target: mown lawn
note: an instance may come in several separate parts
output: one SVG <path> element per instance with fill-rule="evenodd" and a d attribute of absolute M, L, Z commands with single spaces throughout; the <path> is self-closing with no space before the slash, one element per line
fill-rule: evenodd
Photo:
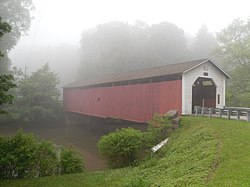
<path fill-rule="evenodd" d="M 96 172 L 88 172 L 80 174 L 76 174 L 60 176 L 46 177 L 35 179 L 31 179 L 0 181 L 0 186 L 75 186 L 98 187 L 110 187 L 114 186 L 135 187 L 151 186 L 155 187 L 176 186 L 250 186 L 250 123 L 245 122 L 231 121 L 223 119 L 216 119 L 188 117 L 182 117 L 182 127 L 172 134 L 168 143 L 159 153 L 144 161 L 136 167 Z"/>

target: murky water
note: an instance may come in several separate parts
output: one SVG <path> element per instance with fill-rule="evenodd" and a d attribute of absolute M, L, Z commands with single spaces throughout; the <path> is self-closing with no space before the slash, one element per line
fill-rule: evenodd
<path fill-rule="evenodd" d="M 84 116 L 75 115 L 71 116 L 70 124 L 65 122 L 59 123 L 44 123 L 28 124 L 22 123 L 16 124 L 10 123 L 0 123 L 0 135 L 12 135 L 16 133 L 18 129 L 22 128 L 26 132 L 31 132 L 35 134 L 38 138 L 43 139 L 50 140 L 58 145 L 62 145 L 68 147 L 72 146 L 75 149 L 82 153 L 85 159 L 85 168 L 89 171 L 105 169 L 105 162 L 100 156 L 96 145 L 98 141 L 101 136 L 115 130 L 115 129 L 120 128 L 131 127 L 143 130 L 147 129 L 145 124 L 130 123 L 122 121 L 118 121 L 96 118 Z"/>

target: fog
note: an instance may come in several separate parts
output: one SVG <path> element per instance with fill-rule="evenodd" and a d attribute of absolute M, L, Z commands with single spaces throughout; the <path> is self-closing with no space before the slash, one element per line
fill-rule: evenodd
<path fill-rule="evenodd" d="M 99 0 L 0 0 L 0 76 L 6 77 L 2 83 L 1 94 L 5 97 L 0 98 L 0 114 L 5 112 L 9 115 L 0 115 L 0 135 L 13 134 L 18 128 L 23 127 L 25 131 L 34 133 L 44 139 L 51 139 L 58 144 L 80 149 L 86 159 L 87 169 L 100 169 L 105 167 L 98 154 L 96 144 L 100 137 L 117 128 L 132 126 L 136 127 L 136 124 L 121 120 L 105 119 L 73 114 L 74 110 L 64 111 L 62 99 L 62 87 L 78 79 L 90 79 L 113 74 L 198 59 L 210 58 L 221 64 L 224 70 L 230 73 L 231 78 L 228 82 L 225 97 L 229 106 L 244 107 L 250 107 L 250 52 L 249 44 L 250 38 L 250 0 L 203 0 L 174 0 Z M 64 105 L 76 105 L 79 97 L 79 112 L 84 113 L 84 96 L 93 93 L 82 91 L 83 97 L 78 94 L 69 94 L 71 98 L 67 102 L 67 91 Z M 221 96 L 217 94 L 213 85 L 213 101 L 215 104 L 217 95 L 219 105 Z M 146 130 L 147 125 L 137 124 L 140 130 Z M 130 101 L 125 99 L 123 101 L 135 104 L 137 96 Z M 181 84 L 178 79 L 174 84 L 179 89 Z M 99 104 L 89 102 L 91 107 L 99 107 Z M 100 101 L 99 95 L 94 95 L 96 103 Z M 125 108 L 126 103 L 121 102 L 121 110 Z M 145 107 L 138 102 L 140 108 L 139 113 Z M 138 80 L 134 82 L 142 84 L 147 82 Z M 111 99 L 114 104 L 120 99 Z M 135 114 L 134 106 L 129 108 Z M 204 72 L 203 76 L 208 76 L 208 72 Z M 101 110 L 112 107 L 100 107 Z M 163 99 L 157 99 L 157 104 Z M 153 87 L 148 86 L 154 93 Z M 151 79 L 148 83 L 155 83 Z M 172 99 L 166 98 L 164 102 Z M 118 117 L 113 114 L 109 116 Z M 34 6 L 32 11 L 32 1 Z M 11 84 L 12 80 L 16 84 Z M 203 97 L 203 106 L 205 101 Z M 104 93 L 112 93 L 108 91 Z"/>
<path fill-rule="evenodd" d="M 75 0 L 70 1 L 64 0 L 33 0 L 35 9 L 32 12 L 33 17 L 31 27 L 28 33 L 22 36 L 16 47 L 10 52 L 9 56 L 13 65 L 24 69 L 25 65 L 29 74 L 48 62 L 55 72 L 59 74 L 61 82 L 60 86 L 70 82 L 77 78 L 77 70 L 79 63 L 79 51 L 81 36 L 83 32 L 98 25 L 112 21 L 119 21 L 130 24 L 134 24 L 138 19 L 150 25 L 157 24 L 164 21 L 172 23 L 185 31 L 185 36 L 194 37 L 201 25 L 206 25 L 209 31 L 215 34 L 232 22 L 236 18 L 246 19 L 249 15 L 249 1 L 245 0 L 231 1 L 218 1 L 214 0 L 206 1 L 193 0 L 189 1 L 170 1 L 160 0 L 156 1 L 150 0 L 145 1 L 139 0 L 135 1 L 131 0 L 124 1 L 116 0 L 99 1 L 95 0 L 91 1 Z"/>
<path fill-rule="evenodd" d="M 13 52 L 11 57 L 13 65 L 19 67 L 24 70 L 29 74 L 33 72 L 40 68 L 47 63 L 49 63 L 51 69 L 56 72 L 60 80 L 58 88 L 62 94 L 62 88 L 64 85 L 77 79 L 77 73 L 76 69 L 78 68 L 79 64 L 79 50 L 76 46 L 69 44 L 55 44 L 53 45 L 38 45 L 32 49 L 24 47 L 18 49 Z"/>

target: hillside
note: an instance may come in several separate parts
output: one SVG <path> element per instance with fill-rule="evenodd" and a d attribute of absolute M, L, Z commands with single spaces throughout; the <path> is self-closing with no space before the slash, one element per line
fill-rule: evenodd
<path fill-rule="evenodd" d="M 136 167 L 95 172 L 89 172 L 78 174 L 41 178 L 29 180 L 29 179 L 6 181 L 0 181 L 0 186 L 75 186 L 98 187 L 125 186 L 129 187 L 136 186 L 189 186 L 250 186 L 250 156 L 250 123 L 239 121 L 231 121 L 223 119 L 216 119 L 188 117 L 183 117 L 181 127 L 171 135 L 169 142 L 159 153 L 146 160 Z"/>

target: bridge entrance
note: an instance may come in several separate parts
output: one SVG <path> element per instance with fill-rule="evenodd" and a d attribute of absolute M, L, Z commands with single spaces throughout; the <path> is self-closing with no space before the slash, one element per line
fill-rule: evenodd
<path fill-rule="evenodd" d="M 200 77 L 196 79 L 192 86 L 192 111 L 194 111 L 194 106 L 208 107 L 212 107 L 215 108 L 216 106 L 216 85 L 213 80 L 214 79 L 208 78 Z"/>

